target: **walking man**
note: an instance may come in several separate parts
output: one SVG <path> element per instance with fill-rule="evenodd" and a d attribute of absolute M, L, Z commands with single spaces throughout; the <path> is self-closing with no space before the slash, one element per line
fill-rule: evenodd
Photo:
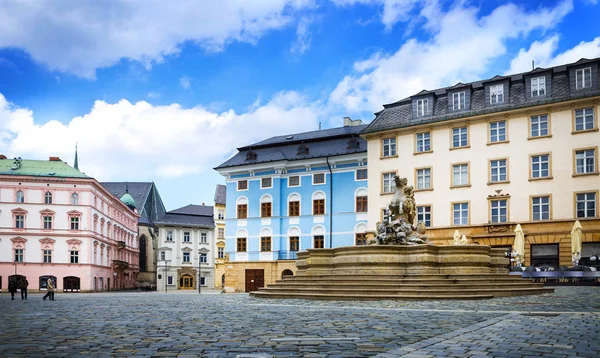
<path fill-rule="evenodd" d="M 27 295 L 28 281 L 25 279 L 27 278 L 21 278 L 18 285 L 20 290 L 21 290 L 21 294 L 22 300 L 27 300 Z"/>
<path fill-rule="evenodd" d="M 55 290 L 52 279 L 50 278 L 48 278 L 47 283 L 47 292 L 45 296 L 43 296 L 43 300 L 45 300 L 49 297 L 50 300 L 54 300 L 54 290 Z"/>

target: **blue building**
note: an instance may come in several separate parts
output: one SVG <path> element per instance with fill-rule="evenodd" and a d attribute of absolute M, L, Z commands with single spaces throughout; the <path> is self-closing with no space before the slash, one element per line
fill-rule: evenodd
<path fill-rule="evenodd" d="M 327 248 L 364 244 L 367 219 L 367 152 L 366 141 L 359 137 L 360 131 L 366 127 L 358 120 L 344 118 L 344 127 L 274 137 L 263 141 L 239 148 L 238 153 L 215 169 L 226 178 L 226 241 L 225 250 L 230 262 L 273 262 L 296 259 L 296 252 L 311 248 Z M 245 287 L 240 281 L 233 285 L 239 290 Z"/>

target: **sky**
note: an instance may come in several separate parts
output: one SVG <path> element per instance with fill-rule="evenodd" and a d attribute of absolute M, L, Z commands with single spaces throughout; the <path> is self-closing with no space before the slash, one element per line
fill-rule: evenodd
<path fill-rule="evenodd" d="M 544 67 L 577 61 L 581 58 L 600 58 L 600 0 L 558 0 L 510 2 L 495 0 L 232 0 L 212 1 L 114 0 L 109 2 L 88 0 L 0 0 L 0 153 L 12 158 L 45 159 L 55 155 L 72 165 L 77 142 L 80 170 L 100 181 L 155 181 L 168 211 L 190 204 L 212 205 L 216 184 L 224 184 L 226 180 L 213 169 L 233 155 L 239 147 L 277 135 L 314 130 L 341 126 L 345 116 L 370 122 L 383 105 L 428 89 L 530 70 L 532 65 Z"/>

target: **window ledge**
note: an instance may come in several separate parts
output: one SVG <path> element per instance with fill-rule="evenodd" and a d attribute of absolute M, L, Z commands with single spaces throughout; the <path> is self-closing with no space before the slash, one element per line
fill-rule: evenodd
<path fill-rule="evenodd" d="M 417 155 L 426 154 L 433 153 L 433 150 L 427 150 L 429 151 L 415 152 L 414 151 L 413 155 Z"/>
<path fill-rule="evenodd" d="M 468 149 L 472 146 L 468 145 L 467 146 L 457 147 L 450 147 L 449 150 L 455 150 L 464 149 Z"/>
<path fill-rule="evenodd" d="M 550 135 L 536 136 L 530 136 L 526 139 L 528 140 L 531 140 L 547 138 L 552 138 L 552 134 L 548 134 Z"/>
<path fill-rule="evenodd" d="M 576 174 L 572 174 L 572 177 L 576 177 L 589 176 L 596 176 L 600 175 L 600 172 L 596 171 L 595 172 L 585 173 Z"/>
<path fill-rule="evenodd" d="M 508 181 L 504 181 L 492 182 L 488 182 L 487 185 L 490 186 L 488 185 L 504 184 L 510 184 L 510 183 L 509 179 Z"/>
<path fill-rule="evenodd" d="M 489 142 L 485 145 L 489 146 L 493 145 L 500 144 L 510 143 L 510 140 L 504 140 L 502 141 L 493 142 Z"/>
<path fill-rule="evenodd" d="M 394 192 L 380 192 L 380 195 L 390 195 L 394 194 Z"/>
<path fill-rule="evenodd" d="M 594 128 L 590 129 L 576 131 L 572 131 L 571 134 L 578 134 L 592 132 L 598 132 L 599 130 L 599 128 Z"/>
<path fill-rule="evenodd" d="M 462 185 L 456 185 L 450 186 L 450 189 L 463 188 L 467 188 L 471 187 L 471 184 L 466 184 Z"/>
<path fill-rule="evenodd" d="M 549 176 L 547 177 L 531 178 L 528 179 L 529 182 L 533 181 L 548 180 L 552 180 L 553 178 L 553 176 Z"/>
<path fill-rule="evenodd" d="M 416 189 L 413 191 L 418 192 L 432 191 L 435 189 L 433 188 L 426 188 L 424 189 Z"/>
<path fill-rule="evenodd" d="M 380 156 L 380 160 L 395 158 L 398 158 L 399 156 L 397 153 L 396 155 L 390 156 Z"/>

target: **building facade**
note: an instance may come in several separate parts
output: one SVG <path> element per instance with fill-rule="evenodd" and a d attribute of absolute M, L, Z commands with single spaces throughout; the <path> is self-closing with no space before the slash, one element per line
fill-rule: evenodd
<path fill-rule="evenodd" d="M 110 193 L 94 179 L 69 166 L 57 157 L 51 157 L 48 161 L 38 160 L 8 159 L 0 154 L 0 287 L 6 288 L 11 276 L 20 275 L 25 276 L 29 282 L 29 291 L 45 290 L 48 278 L 52 278 L 60 292 L 101 291 L 135 288 L 138 270 L 137 214 L 134 208 L 128 206 Z"/>
<path fill-rule="evenodd" d="M 526 234 L 525 264 L 571 265 L 570 232 L 575 220 L 580 220 L 584 232 L 582 260 L 600 252 L 600 224 L 598 207 L 600 180 L 598 167 L 600 135 L 598 128 L 598 114 L 600 110 L 599 59 L 583 59 L 575 63 L 549 68 L 537 68 L 529 72 L 504 76 L 429 91 L 425 90 L 409 98 L 387 105 L 361 134 L 368 140 L 369 178 L 369 228 L 374 229 L 377 222 L 382 220 L 384 209 L 394 191 L 393 175 L 407 177 L 415 189 L 418 219 L 429 227 L 428 236 L 437 243 L 448 245 L 456 228 L 477 243 L 508 248 L 513 244 L 515 225 L 521 223 Z"/>
<path fill-rule="evenodd" d="M 275 137 L 238 149 L 239 153 L 215 169 L 226 178 L 226 207 L 225 248 L 228 259 L 225 272 L 225 287 L 227 291 L 252 291 L 295 271 L 296 252 L 312 248 L 327 248 L 364 244 L 367 219 L 367 165 L 366 142 L 357 135 L 367 126 L 346 117 L 344 127 Z"/>
<path fill-rule="evenodd" d="M 138 225 L 138 233 L 140 261 L 139 264 L 139 272 L 137 279 L 139 286 L 143 289 L 156 289 L 157 267 L 158 229 L 154 222 L 164 215 L 166 211 L 160 195 L 154 182 L 103 182 L 100 184 L 116 197 L 120 198 L 127 193 L 131 195 L 138 209 L 139 216 Z"/>
<path fill-rule="evenodd" d="M 188 205 L 168 212 L 154 223 L 158 228 L 157 289 L 159 291 L 180 290 L 198 290 L 198 281 L 202 287 L 214 289 L 215 285 L 215 261 L 216 257 L 215 232 L 215 225 L 213 217 L 214 207 L 202 205 Z"/>
<path fill-rule="evenodd" d="M 225 280 L 225 227 L 226 201 L 226 185 L 217 185 L 215 190 L 214 203 L 215 232 L 216 234 L 216 245 L 217 255 L 215 263 L 215 272 L 216 277 L 215 282 L 215 288 L 222 289 L 224 288 Z"/>

